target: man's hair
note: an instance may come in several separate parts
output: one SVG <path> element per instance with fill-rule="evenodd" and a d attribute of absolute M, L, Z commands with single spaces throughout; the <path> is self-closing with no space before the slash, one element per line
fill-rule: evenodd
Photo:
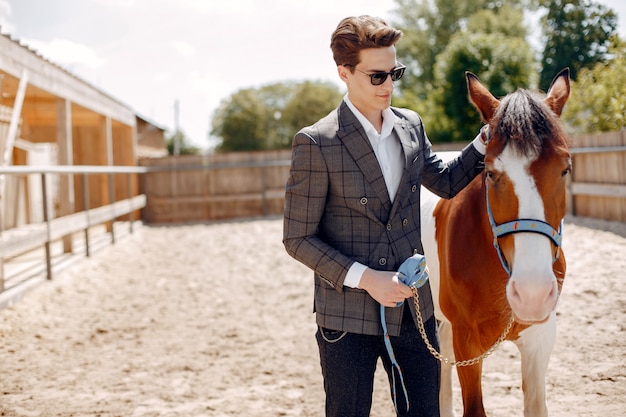
<path fill-rule="evenodd" d="M 383 19 L 366 15 L 355 17 L 347 17 L 340 22 L 331 37 L 331 48 L 336 66 L 345 65 L 353 68 L 360 62 L 359 53 L 361 50 L 371 48 L 381 48 L 394 45 L 403 35 L 402 31 L 396 29 L 389 26 Z"/>

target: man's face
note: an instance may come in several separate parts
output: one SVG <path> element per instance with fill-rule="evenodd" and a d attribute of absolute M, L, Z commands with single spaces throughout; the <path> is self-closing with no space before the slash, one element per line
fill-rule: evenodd
<path fill-rule="evenodd" d="M 390 76 L 380 85 L 375 86 L 371 84 L 370 78 L 367 74 L 383 71 L 384 72 L 389 72 L 397 66 L 395 46 L 390 46 L 383 48 L 371 48 L 360 51 L 360 63 L 356 65 L 354 73 L 350 73 L 350 67 L 338 66 L 339 75 L 346 84 L 350 100 L 360 112 L 369 118 L 375 116 L 390 106 L 394 86 Z"/>

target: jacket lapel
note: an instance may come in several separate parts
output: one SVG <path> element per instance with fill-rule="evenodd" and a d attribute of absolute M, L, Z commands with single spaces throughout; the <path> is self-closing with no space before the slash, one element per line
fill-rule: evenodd
<path fill-rule="evenodd" d="M 370 142 L 361 125 L 345 103 L 343 101 L 339 108 L 339 128 L 337 134 L 347 150 L 350 154 L 363 174 L 367 182 L 371 185 L 375 192 L 382 202 L 386 211 L 391 210 L 391 203 L 381 169 Z"/>
<path fill-rule="evenodd" d="M 410 170 L 413 163 L 413 158 L 416 153 L 417 142 L 411 140 L 411 136 L 408 124 L 404 119 L 398 119 L 394 126 L 394 130 L 392 134 L 396 134 L 402 146 L 403 155 L 405 163 L 403 172 L 390 214 L 390 219 L 394 216 L 397 209 L 403 201 L 405 201 L 411 189 L 411 179 Z"/>

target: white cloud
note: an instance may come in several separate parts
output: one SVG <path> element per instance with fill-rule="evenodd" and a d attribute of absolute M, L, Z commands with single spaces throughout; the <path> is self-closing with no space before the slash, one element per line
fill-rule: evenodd
<path fill-rule="evenodd" d="M 8 0 L 0 0 L 0 33 L 5 34 L 9 34 L 14 32 L 15 28 L 11 21 L 11 6 Z"/>
<path fill-rule="evenodd" d="M 103 66 L 106 60 L 98 55 L 93 49 L 85 45 L 68 40 L 55 38 L 48 42 L 36 40 L 22 39 L 21 42 L 33 49 L 52 62 L 69 69 L 73 69 L 82 67 L 93 70 Z"/>
<path fill-rule="evenodd" d="M 261 6 L 261 7 L 265 7 L 265 2 L 257 0 L 218 1 L 196 0 L 181 0 L 180 4 L 184 7 L 196 12 L 205 13 L 233 14 L 252 13 Z M 279 0 L 271 0 L 274 4 L 279 2 Z"/>
<path fill-rule="evenodd" d="M 187 42 L 174 40 L 170 42 L 170 44 L 179 55 L 183 57 L 188 57 L 192 56 L 196 53 L 196 49 L 195 46 Z"/>

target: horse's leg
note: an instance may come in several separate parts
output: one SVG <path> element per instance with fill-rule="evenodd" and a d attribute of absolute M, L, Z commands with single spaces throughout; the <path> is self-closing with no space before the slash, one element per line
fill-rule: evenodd
<path fill-rule="evenodd" d="M 457 366 L 457 372 L 461 388 L 464 412 L 463 417 L 486 417 L 482 397 L 482 360 L 476 364 L 469 366 Z M 454 340 L 454 349 L 456 360 L 473 358 L 482 354 L 481 347 L 478 334 L 466 328 L 455 327 L 453 330 Z"/>
<path fill-rule="evenodd" d="M 441 362 L 441 368 L 440 403 L 440 417 L 455 417 L 453 402 L 452 379 L 452 365 Z M 450 323 L 443 321 L 439 327 L 440 348 L 442 356 L 451 360 L 451 362 L 454 358 L 454 352 L 452 342 L 452 328 Z"/>
<path fill-rule="evenodd" d="M 546 404 L 545 385 L 545 380 L 549 359 L 555 343 L 556 337 L 556 314 L 553 312 L 546 323 L 531 326 L 520 333 L 520 338 L 515 341 L 521 353 L 522 381 L 522 386 L 524 394 L 524 417 L 547 417 L 548 413 Z"/>

